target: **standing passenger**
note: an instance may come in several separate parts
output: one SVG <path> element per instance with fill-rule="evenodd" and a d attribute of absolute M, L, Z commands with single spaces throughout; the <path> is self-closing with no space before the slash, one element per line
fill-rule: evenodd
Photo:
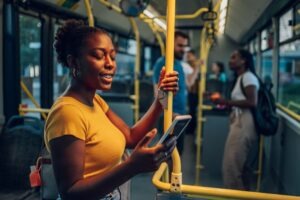
<path fill-rule="evenodd" d="M 175 32 L 174 47 L 174 70 L 178 72 L 179 80 L 179 89 L 173 99 L 173 109 L 174 115 L 179 115 L 186 114 L 187 98 L 187 91 L 186 87 L 185 76 L 181 62 L 184 56 L 185 50 L 185 49 L 188 45 L 188 35 L 182 32 L 178 31 Z M 160 57 L 156 62 L 154 66 L 153 80 L 154 86 L 154 93 L 157 94 L 157 85 L 159 81 L 159 75 L 161 70 L 165 65 L 165 57 Z M 177 142 L 177 147 L 180 154 L 181 154 L 183 150 L 184 140 L 184 134 L 182 134 L 179 138 Z"/>
<path fill-rule="evenodd" d="M 190 50 L 186 53 L 186 60 L 188 64 L 192 67 L 193 71 L 194 72 L 187 76 L 188 100 L 189 113 L 192 117 L 191 121 L 187 130 L 189 133 L 194 134 L 196 129 L 197 123 L 197 115 L 198 99 L 199 71 L 200 65 L 199 61 L 196 56 L 194 49 Z"/>
<path fill-rule="evenodd" d="M 58 98 L 52 107 L 45 125 L 45 141 L 47 148 L 51 153 L 54 172 L 59 192 L 63 199 L 108 199 L 119 200 L 121 195 L 118 187 L 138 173 L 154 171 L 158 169 L 159 165 L 169 157 L 176 143 L 173 137 L 167 143 L 148 148 L 148 145 L 156 134 L 156 130 L 151 128 L 162 111 L 162 107 L 156 98 L 144 117 L 132 127 L 128 127 L 123 120 L 118 117 L 101 97 L 96 94 L 96 90 L 106 91 L 110 89 L 116 69 L 116 52 L 110 36 L 103 30 L 85 25 L 82 21 L 69 20 L 56 33 L 54 48 L 57 53 L 58 61 L 71 70 L 72 78 L 69 86 L 62 96 Z M 158 86 L 162 90 L 177 92 L 178 88 L 178 81 L 177 72 L 168 73 L 165 77 L 165 71 L 162 69 Z M 120 161 L 126 147 L 134 149 L 131 156 L 121 164 Z"/>
<path fill-rule="evenodd" d="M 230 129 L 225 147 L 223 161 L 223 178 L 225 187 L 232 189 L 249 190 L 250 188 L 250 178 L 252 173 L 245 164 L 251 148 L 254 145 L 258 138 L 255 128 L 254 121 L 250 109 L 256 106 L 257 102 L 259 86 L 259 82 L 256 76 L 252 55 L 246 50 L 241 49 L 233 52 L 230 59 L 229 63 L 231 70 L 233 70 L 236 76 L 235 84 L 231 93 L 231 100 L 220 99 L 214 100 L 214 103 L 232 107 L 232 111 L 230 115 Z M 244 89 L 240 88 L 243 84 Z"/>
<path fill-rule="evenodd" d="M 224 83 L 227 81 L 226 75 L 225 73 L 224 64 L 221 62 L 217 61 L 212 64 L 212 74 L 209 75 L 209 79 L 212 79 L 220 81 Z"/>

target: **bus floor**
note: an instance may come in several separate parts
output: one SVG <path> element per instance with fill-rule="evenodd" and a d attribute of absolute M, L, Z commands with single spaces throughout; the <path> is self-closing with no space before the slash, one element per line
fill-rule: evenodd
<path fill-rule="evenodd" d="M 182 179 L 183 184 L 188 185 L 195 185 L 195 169 L 196 149 L 194 141 L 194 136 L 186 133 L 184 143 L 184 149 L 183 154 L 181 157 L 182 171 L 183 181 Z M 131 185 L 131 200 L 152 200 L 156 199 L 157 191 L 155 187 L 152 183 L 152 179 L 153 173 L 146 173 L 148 174 L 143 174 L 135 176 L 132 180 Z M 217 187 L 223 187 L 222 183 L 221 176 L 211 176 L 205 169 L 200 171 L 200 185 L 204 186 Z"/>

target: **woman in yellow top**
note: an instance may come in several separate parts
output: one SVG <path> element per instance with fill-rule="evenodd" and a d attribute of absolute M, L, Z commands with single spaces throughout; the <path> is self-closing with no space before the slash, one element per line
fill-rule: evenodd
<path fill-rule="evenodd" d="M 111 88 L 112 80 L 116 70 L 116 51 L 109 35 L 101 29 L 86 26 L 82 21 L 69 20 L 57 31 L 54 46 L 59 62 L 70 69 L 72 73 L 72 78 L 69 86 L 61 97 L 59 97 L 52 107 L 45 125 L 45 139 L 46 145 L 51 154 L 55 176 L 59 192 L 62 199 L 93 199 L 108 198 L 110 194 L 115 194 L 116 188 L 138 173 L 154 171 L 169 157 L 176 144 L 175 138 L 171 138 L 165 144 L 152 147 L 147 147 L 156 134 L 156 129 L 152 129 L 155 122 L 163 109 L 156 98 L 146 114 L 133 127 L 129 127 L 112 111 L 101 97 L 95 93 L 97 89 L 105 91 Z M 178 88 L 178 76 L 176 71 L 166 75 L 163 68 L 158 89 L 176 92 Z M 134 148 L 131 156 L 120 164 L 120 160 L 125 148 Z"/>

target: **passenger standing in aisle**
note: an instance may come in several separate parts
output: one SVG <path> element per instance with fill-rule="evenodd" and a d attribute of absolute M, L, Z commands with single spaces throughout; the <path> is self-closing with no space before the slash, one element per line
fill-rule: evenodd
<path fill-rule="evenodd" d="M 252 114 L 250 109 L 256 106 L 258 97 L 259 83 L 258 79 L 256 76 L 253 60 L 251 53 L 243 49 L 233 51 L 229 62 L 230 68 L 236 74 L 236 80 L 232 91 L 230 100 L 221 99 L 213 100 L 214 103 L 232 107 L 232 111 L 230 115 L 230 129 L 225 146 L 223 161 L 223 174 L 224 184 L 226 188 L 244 190 L 250 190 L 250 183 L 252 172 L 246 165 L 246 161 L 248 157 L 251 148 L 258 139 Z M 244 89 L 240 88 L 243 84 Z"/>
<path fill-rule="evenodd" d="M 208 78 L 211 79 L 220 81 L 224 83 L 227 81 L 227 77 L 226 76 L 224 64 L 221 62 L 217 61 L 212 64 L 212 69 L 211 67 L 212 73 L 213 74 L 210 74 Z"/>
<path fill-rule="evenodd" d="M 155 171 L 162 162 L 167 160 L 176 144 L 175 138 L 169 139 L 165 144 L 147 147 L 156 134 L 156 130 L 152 128 L 163 109 L 157 98 L 143 117 L 131 128 L 111 110 L 108 105 L 100 96 L 96 94 L 96 90 L 108 91 L 111 87 L 113 78 L 116 71 L 116 51 L 109 34 L 100 29 L 87 26 L 81 21 L 70 20 L 57 30 L 54 46 L 59 62 L 70 69 L 72 76 L 69 86 L 63 94 L 56 101 L 52 107 L 45 125 L 45 139 L 46 147 L 50 151 L 58 189 L 62 199 L 105 199 L 118 200 L 123 199 L 119 187 L 121 185 L 138 173 Z M 159 90 L 176 92 L 178 88 L 178 76 L 176 71 L 167 74 L 161 69 L 158 87 Z M 125 148 L 134 148 L 131 156 L 122 163 L 121 159 Z"/>
<path fill-rule="evenodd" d="M 179 89 L 173 99 L 173 111 L 174 115 L 181 115 L 186 114 L 187 100 L 187 92 L 184 72 L 183 69 L 181 62 L 183 59 L 185 51 L 185 49 L 188 45 L 188 41 L 189 39 L 188 35 L 182 32 L 178 31 L 175 32 L 174 47 L 174 70 L 178 72 L 179 80 Z M 157 85 L 159 81 L 159 75 L 161 70 L 165 65 L 165 57 L 160 57 L 156 62 L 154 66 L 153 73 L 153 75 L 154 93 L 157 94 Z M 177 142 L 177 147 L 180 154 L 181 154 L 183 150 L 184 140 L 184 134 L 182 134 L 179 138 Z"/>
<path fill-rule="evenodd" d="M 197 116 L 198 98 L 199 72 L 200 66 L 200 62 L 197 58 L 194 49 L 190 50 L 186 53 L 186 62 L 192 67 L 193 71 L 190 75 L 187 76 L 188 101 L 189 114 L 193 117 L 192 118 L 189 125 L 187 129 L 188 133 L 193 134 L 194 134 L 196 129 L 197 123 Z"/>

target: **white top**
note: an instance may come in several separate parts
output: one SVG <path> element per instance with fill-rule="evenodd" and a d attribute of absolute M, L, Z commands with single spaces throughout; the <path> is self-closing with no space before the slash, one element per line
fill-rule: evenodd
<path fill-rule="evenodd" d="M 182 60 L 181 65 L 182 65 L 185 76 L 192 74 L 194 70 L 193 69 L 187 62 L 183 62 Z"/>
<path fill-rule="evenodd" d="M 259 89 L 259 82 L 257 78 L 252 72 L 248 71 L 243 74 L 239 76 L 233 90 L 232 89 L 231 95 L 231 99 L 234 100 L 245 100 L 246 98 L 243 93 L 241 88 L 241 84 L 240 83 L 241 79 L 243 79 L 243 84 L 244 88 L 251 85 L 256 86 L 257 90 Z"/>

